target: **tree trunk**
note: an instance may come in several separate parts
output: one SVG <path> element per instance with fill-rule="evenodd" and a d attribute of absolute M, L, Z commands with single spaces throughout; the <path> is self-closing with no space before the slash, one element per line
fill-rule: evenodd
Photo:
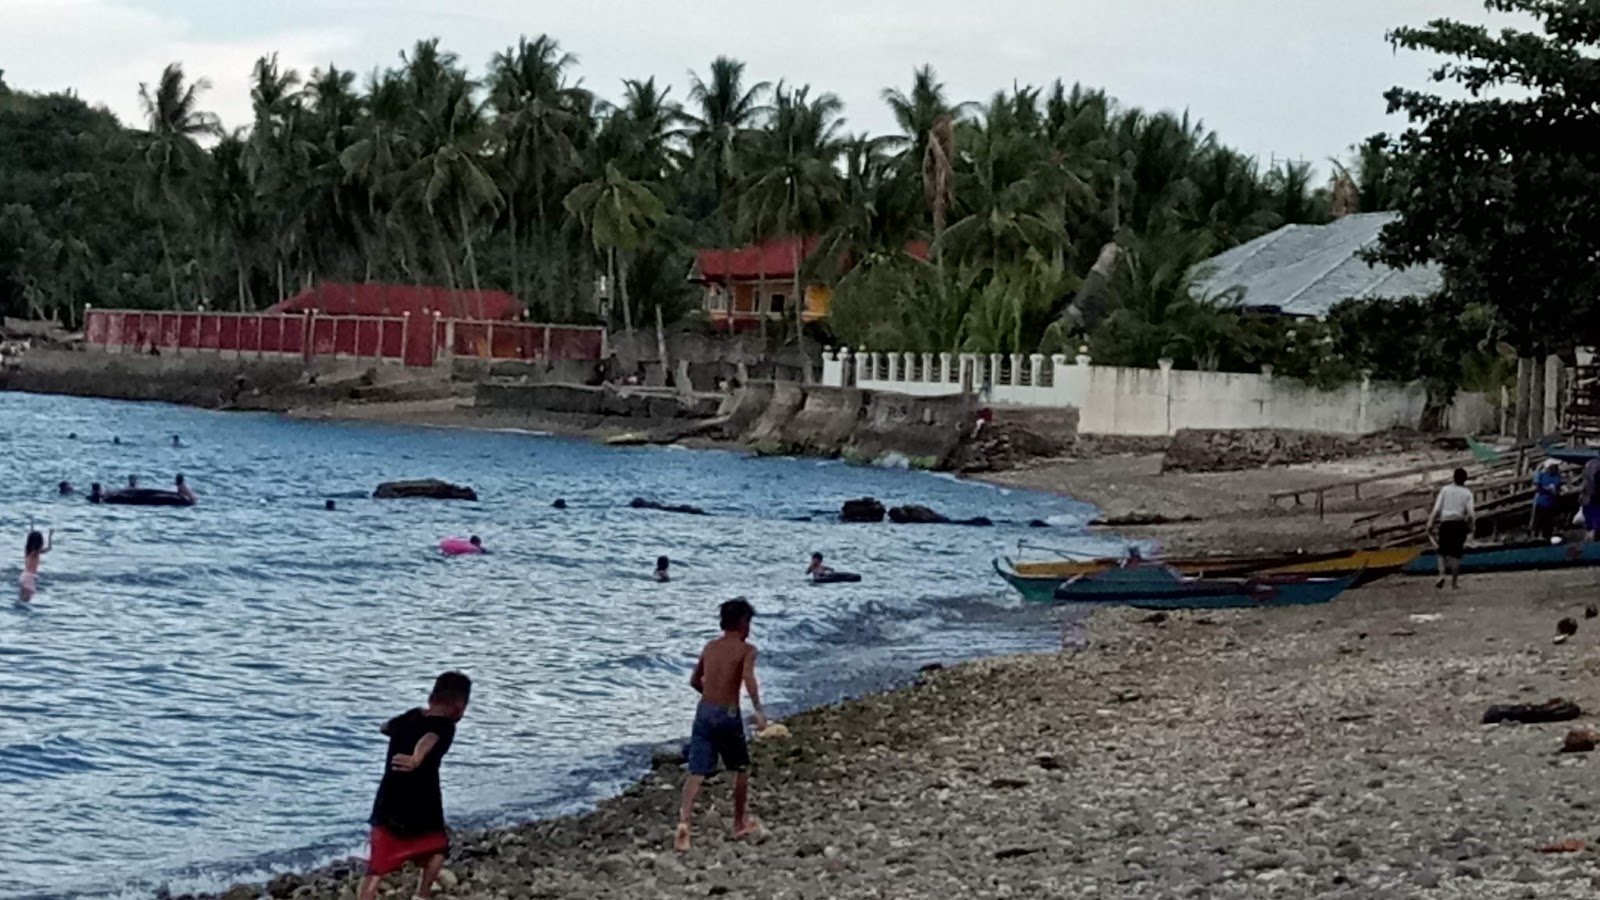
<path fill-rule="evenodd" d="M 181 308 L 176 275 L 173 263 L 169 244 L 164 223 L 158 223 L 158 235 L 169 280 L 169 285 L 173 301 L 174 308 Z"/>
<path fill-rule="evenodd" d="M 634 346 L 634 331 L 631 310 L 627 288 L 627 259 L 625 255 L 619 264 L 616 258 L 617 251 L 613 248 L 613 267 L 616 272 L 617 279 L 616 284 L 622 308 L 624 324 L 624 330 L 630 346 Z"/>
<path fill-rule="evenodd" d="M 467 265 L 476 303 L 477 318 L 482 320 L 486 317 L 486 313 L 482 294 L 472 238 L 470 224 L 465 204 L 458 205 Z"/>
<path fill-rule="evenodd" d="M 244 264 L 242 249 L 236 244 L 236 264 L 238 299 L 238 312 L 246 312 L 247 285 L 246 268 Z"/>
<path fill-rule="evenodd" d="M 797 327 L 797 343 L 801 361 L 801 382 L 808 385 L 811 381 L 810 363 L 803 329 L 804 325 L 803 316 L 805 300 L 800 269 L 800 260 L 801 239 L 797 237 L 793 239 L 791 256 L 793 265 L 793 285 L 794 295 L 791 300 L 795 310 L 794 316 Z"/>
<path fill-rule="evenodd" d="M 768 351 L 768 329 L 766 299 L 764 294 L 766 274 L 765 257 L 762 235 L 758 220 L 755 236 L 755 243 L 758 260 L 758 280 L 753 291 L 752 301 L 753 309 L 758 319 L 758 329 L 763 355 Z M 736 307 L 736 296 L 730 310 L 730 331 L 734 330 L 733 308 Z"/>
<path fill-rule="evenodd" d="M 517 211 L 514 192 L 507 191 L 507 214 L 509 223 L 510 239 L 511 270 L 512 291 L 520 299 L 526 302 L 527 298 L 522 279 L 522 250 L 518 238 Z"/>

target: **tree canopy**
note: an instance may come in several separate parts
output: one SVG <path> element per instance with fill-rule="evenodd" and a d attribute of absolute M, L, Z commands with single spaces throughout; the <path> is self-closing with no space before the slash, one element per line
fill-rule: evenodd
<path fill-rule="evenodd" d="M 1397 87 L 1387 94 L 1390 111 L 1406 113 L 1413 125 L 1399 137 L 1393 177 L 1404 187 L 1394 202 L 1403 217 L 1385 230 L 1377 258 L 1394 265 L 1434 262 L 1443 266 L 1454 299 L 1491 309 L 1512 344 L 1526 356 L 1559 351 L 1600 340 L 1593 318 L 1600 309 L 1600 254 L 1595 251 L 1600 230 L 1600 30 L 1600 5 L 1582 0 L 1488 0 L 1488 10 L 1524 16 L 1531 27 L 1498 30 L 1446 20 L 1393 31 L 1389 38 L 1397 48 L 1437 53 L 1448 59 L 1432 71 L 1432 82 L 1454 89 L 1436 92 Z"/>

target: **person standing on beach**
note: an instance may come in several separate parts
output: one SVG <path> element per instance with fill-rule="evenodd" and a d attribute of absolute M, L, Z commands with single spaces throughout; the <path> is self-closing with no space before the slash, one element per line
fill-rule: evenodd
<path fill-rule="evenodd" d="M 1558 460 L 1549 459 L 1543 463 L 1533 479 L 1535 491 L 1530 529 L 1532 534 L 1545 540 L 1549 540 L 1553 537 L 1557 524 L 1556 519 L 1563 481 L 1559 470 L 1561 465 Z"/>
<path fill-rule="evenodd" d="M 1600 456 L 1586 461 L 1582 471 L 1582 484 L 1580 498 L 1581 512 L 1588 541 L 1600 540 Z"/>
<path fill-rule="evenodd" d="M 768 728 L 755 671 L 757 648 L 747 641 L 755 611 L 747 600 L 740 597 L 720 604 L 719 615 L 722 636 L 705 645 L 689 683 L 701 696 L 694 721 L 688 756 L 689 776 L 685 783 L 674 846 L 681 853 L 691 847 L 691 826 L 695 802 L 706 777 L 715 774 L 719 756 L 725 768 L 734 773 L 734 838 L 743 838 L 759 831 L 760 824 L 747 816 L 749 753 L 740 706 L 741 687 L 749 694 L 758 731 Z"/>
<path fill-rule="evenodd" d="M 46 535 L 36 531 L 30 531 L 25 540 L 25 548 L 23 568 L 19 581 L 19 603 L 29 603 L 37 592 L 37 581 L 43 554 L 49 552 L 53 546 L 53 531 Z"/>
<path fill-rule="evenodd" d="M 408 861 L 422 865 L 422 875 L 414 897 L 427 900 L 445 860 L 450 843 L 443 816 L 439 770 L 443 758 L 453 743 L 456 726 L 465 713 L 471 694 L 471 679 L 463 673 L 452 671 L 438 675 L 425 708 L 415 708 L 388 721 L 380 731 L 389 737 L 384 769 L 369 822 L 371 850 L 367 874 L 360 885 L 359 900 L 376 900 L 383 876 L 401 869 Z"/>
<path fill-rule="evenodd" d="M 1439 577 L 1435 587 L 1443 589 L 1448 575 L 1452 588 L 1459 587 L 1458 579 L 1466 542 L 1471 535 L 1476 522 L 1473 492 L 1466 486 L 1467 476 L 1466 470 L 1458 468 L 1453 472 L 1453 482 L 1440 490 L 1427 523 L 1427 531 L 1432 537 L 1436 523 L 1439 529 L 1435 541 L 1439 563 Z"/>

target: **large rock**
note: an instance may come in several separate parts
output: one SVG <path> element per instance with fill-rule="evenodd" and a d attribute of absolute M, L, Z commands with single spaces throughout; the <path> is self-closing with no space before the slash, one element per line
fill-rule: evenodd
<path fill-rule="evenodd" d="M 390 499 L 417 498 L 476 501 L 479 497 L 472 488 L 453 484 L 435 479 L 388 482 L 379 485 L 372 495 L 377 499 Z"/>
<path fill-rule="evenodd" d="M 977 422 L 977 401 L 973 396 L 923 397 L 877 392 L 871 392 L 846 453 L 853 458 L 876 460 L 890 453 L 897 453 L 916 460 L 926 460 L 928 467 L 942 469 L 948 467 Z"/>
<path fill-rule="evenodd" d="M 1579 718 L 1582 713 L 1581 708 L 1575 703 L 1559 698 L 1554 698 L 1542 704 L 1512 704 L 1491 706 L 1482 717 L 1482 724 L 1495 724 L 1501 722 L 1511 722 L 1523 724 L 1533 724 L 1573 720 Z"/>
<path fill-rule="evenodd" d="M 886 513 L 884 505 L 874 498 L 868 497 L 846 501 L 843 505 L 840 516 L 842 522 L 873 523 L 883 522 Z"/>
<path fill-rule="evenodd" d="M 771 453 L 780 452 L 788 423 L 802 407 L 805 399 L 805 393 L 798 384 L 790 382 L 780 382 L 773 385 L 771 400 L 751 428 L 747 440 L 758 449 Z"/>
<path fill-rule="evenodd" d="M 890 508 L 887 513 L 889 520 L 897 524 L 948 524 L 951 520 L 947 517 L 925 506 L 917 505 L 905 505 Z"/>
<path fill-rule="evenodd" d="M 701 508 L 686 504 L 678 505 L 664 504 L 641 497 L 634 497 L 630 503 L 630 507 L 634 509 L 651 510 L 701 516 L 708 514 Z"/>
<path fill-rule="evenodd" d="M 861 417 L 864 404 L 864 393 L 859 390 L 811 386 L 805 389 L 803 404 L 783 429 L 781 439 L 783 444 L 795 453 L 829 456 L 838 455 L 849 442 Z"/>

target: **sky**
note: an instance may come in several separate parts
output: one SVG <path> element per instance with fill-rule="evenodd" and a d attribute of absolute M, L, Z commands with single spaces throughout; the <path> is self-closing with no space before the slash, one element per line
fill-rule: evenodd
<path fill-rule="evenodd" d="M 997 0 L 595 0 L 563 3 L 534 0 L 0 0 L 0 69 L 12 88 L 34 91 L 71 90 L 135 125 L 141 121 L 138 85 L 156 80 L 166 63 L 181 60 L 188 74 L 212 82 L 203 103 L 230 127 L 249 123 L 249 73 L 256 58 L 276 51 L 282 64 L 305 71 L 332 63 L 364 73 L 399 63 L 399 53 L 420 38 L 437 37 L 476 72 L 520 35 L 550 34 L 579 59 L 576 75 L 603 98 L 620 96 L 622 79 L 655 76 L 685 100 L 690 70 L 703 72 L 719 53 L 744 59 L 752 79 L 808 84 L 842 97 L 849 131 L 891 132 L 895 125 L 880 96 L 885 86 L 907 87 L 914 67 L 931 62 L 953 99 L 983 99 L 1012 85 L 1078 81 L 1145 109 L 1189 110 L 1229 144 L 1268 163 L 1289 157 L 1322 166 L 1373 132 L 1401 130 L 1404 122 L 1386 116 L 1383 92 L 1394 85 L 1425 86 L 1430 59 L 1389 47 L 1386 30 L 1439 17 L 1486 21 L 1479 0 Z"/>

